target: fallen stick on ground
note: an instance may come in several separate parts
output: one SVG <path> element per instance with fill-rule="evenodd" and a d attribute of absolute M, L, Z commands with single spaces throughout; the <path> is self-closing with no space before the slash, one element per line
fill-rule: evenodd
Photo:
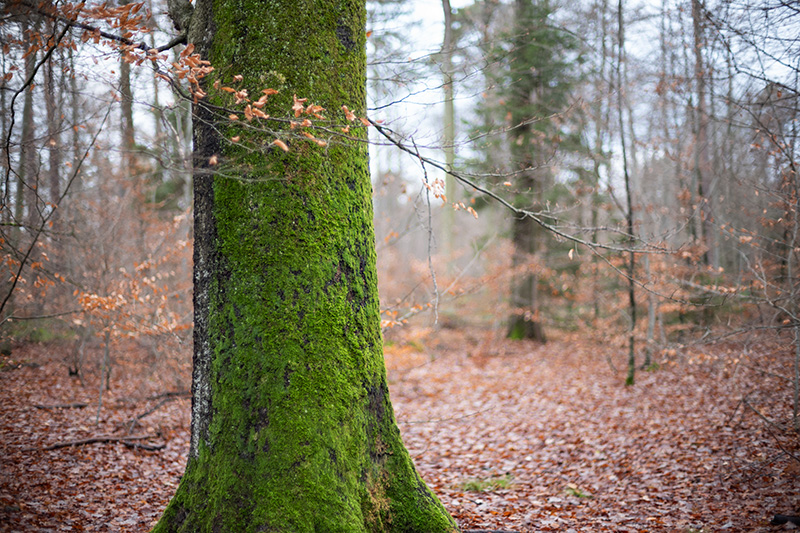
<path fill-rule="evenodd" d="M 43 451 L 47 451 L 66 447 L 84 445 L 94 443 L 108 442 L 141 440 L 153 438 L 159 436 L 154 434 L 155 435 L 141 435 L 119 436 L 103 435 L 53 444 L 42 448 L 35 447 L 23 449 L 23 451 L 32 451 L 36 450 Z"/>
<path fill-rule="evenodd" d="M 770 523 L 772 525 L 782 525 L 787 523 L 791 523 L 795 525 L 800 525 L 800 516 L 784 515 L 776 514 Z"/>
<path fill-rule="evenodd" d="M 153 445 L 145 444 L 137 442 L 133 442 L 123 441 L 123 444 L 127 447 L 133 449 L 140 449 L 148 451 L 157 451 L 162 449 L 166 447 L 166 444 Z"/>
<path fill-rule="evenodd" d="M 73 403 L 57 404 L 48 405 L 38 404 L 34 404 L 34 407 L 41 409 L 53 409 L 76 408 L 84 408 L 88 406 L 88 403 L 78 402 Z"/>
<path fill-rule="evenodd" d="M 148 397 L 147 400 L 154 400 L 163 398 L 168 397 L 184 397 L 188 398 L 191 397 L 191 391 L 172 391 L 163 393 Z"/>

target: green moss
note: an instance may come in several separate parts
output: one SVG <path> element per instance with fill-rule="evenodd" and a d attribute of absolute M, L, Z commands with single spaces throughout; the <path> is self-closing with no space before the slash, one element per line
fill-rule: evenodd
<path fill-rule="evenodd" d="M 46 318 L 42 319 L 18 320 L 9 320 L 4 323 L 0 332 L 0 337 L 6 344 L 12 340 L 26 342 L 39 342 L 68 341 L 73 340 L 76 336 L 72 326 L 63 320 L 56 318 Z"/>
<path fill-rule="evenodd" d="M 528 339 L 535 340 L 539 342 L 546 342 L 546 340 L 541 323 L 532 320 L 523 316 L 515 316 L 511 318 L 507 335 L 507 339 L 518 340 Z"/>
<path fill-rule="evenodd" d="M 586 492 L 581 489 L 576 485 L 570 482 L 565 489 L 565 493 L 570 496 L 573 496 L 578 498 L 587 499 L 591 499 L 594 497 L 587 492 Z"/>
<path fill-rule="evenodd" d="M 223 112 L 214 127 L 200 131 L 201 143 L 220 160 L 213 182 L 213 269 L 208 289 L 207 340 L 212 349 L 210 365 L 211 418 L 196 458 L 191 458 L 176 495 L 154 531 L 409 532 L 448 532 L 458 530 L 449 515 L 420 479 L 400 438 L 388 396 L 382 352 L 367 146 L 357 141 L 333 142 L 324 148 L 296 136 L 280 122 L 226 122 Z M 293 94 L 329 109 L 324 114 L 333 118 L 343 104 L 359 114 L 365 110 L 364 2 L 215 0 L 212 17 L 216 30 L 209 53 L 216 70 L 209 80 L 209 101 L 218 106 L 233 106 L 232 96 L 211 87 L 213 79 L 256 96 L 264 87 L 281 89 L 262 110 L 274 117 L 289 117 Z M 277 136 L 289 140 L 290 152 L 268 147 Z M 197 12 L 207 13 L 208 4 L 198 0 Z M 234 134 L 243 137 L 240 143 L 227 142 Z M 195 27 L 192 35 L 206 35 Z"/>
<path fill-rule="evenodd" d="M 460 484 L 460 488 L 465 491 L 475 492 L 479 492 L 501 490 L 506 490 L 513 487 L 513 478 L 509 475 L 503 476 L 495 476 L 487 478 L 473 479 L 467 480 Z"/>

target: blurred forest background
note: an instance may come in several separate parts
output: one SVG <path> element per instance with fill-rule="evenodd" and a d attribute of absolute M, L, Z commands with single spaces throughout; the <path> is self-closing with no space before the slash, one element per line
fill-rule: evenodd
<path fill-rule="evenodd" d="M 800 464 L 800 239 L 798 153 L 800 106 L 800 6 L 783 0 L 450 0 L 436 1 L 368 1 L 368 117 L 326 118 L 303 130 L 324 145 L 340 127 L 369 127 L 382 318 L 390 377 L 402 431 L 421 471 L 462 524 L 501 527 L 501 517 L 544 531 L 570 513 L 599 530 L 624 531 L 621 514 L 604 515 L 607 504 L 622 511 L 638 489 L 641 505 L 655 508 L 646 529 L 678 530 L 693 520 L 751 526 L 765 505 L 776 513 L 790 508 Z M 99 423 L 114 441 L 132 438 L 137 426 L 149 437 L 188 443 L 188 405 L 165 403 L 186 396 L 191 384 L 192 318 L 192 99 L 203 96 L 197 81 L 205 67 L 178 41 L 164 0 L 125 3 L 0 0 L 0 363 L 12 407 L 0 419 L 13 466 L 53 477 L 49 491 L 69 490 L 80 461 L 102 464 L 87 455 L 49 455 L 50 466 L 29 453 L 31 442 L 49 446 L 50 436 L 90 438 Z M 103 450 L 104 471 L 127 481 L 112 488 L 133 493 L 70 520 L 106 522 L 130 515 L 132 531 L 154 521 L 182 471 L 183 449 L 166 449 L 160 455 L 124 456 Z M 21 485 L 0 490 L 11 523 L 27 510 L 18 494 L 45 494 Z M 241 104 L 230 118 L 268 129 L 269 121 Z M 497 469 L 516 455 L 527 467 L 513 475 Z M 45 393 L 66 404 L 29 406 Z M 456 477 L 474 471 L 478 489 L 469 488 Z M 128 440 L 137 454 L 163 449 Z M 464 497 L 470 490 L 500 490 L 497 496 Z M 112 489 L 92 481 L 98 503 Z M 58 514 L 50 509 L 29 520 L 41 524 Z M 237 103 L 248 102 L 246 92 L 231 88 Z M 610 498 L 590 502 L 590 491 Z M 91 415 L 73 413 L 90 404 Z"/>
<path fill-rule="evenodd" d="M 800 355 L 797 140 L 800 14 L 795 4 L 772 0 L 747 1 L 679 0 L 557 2 L 545 0 L 451 2 L 369 2 L 370 117 L 382 124 L 371 132 L 375 216 L 384 324 L 389 329 L 412 321 L 430 327 L 478 327 L 541 341 L 558 331 L 579 331 L 592 341 L 618 345 L 627 355 L 628 376 L 675 356 L 686 343 L 760 331 L 780 333 L 795 360 L 785 377 L 793 383 L 793 422 L 797 430 L 798 359 Z M 3 2 L 0 107 L 2 146 L 0 324 L 6 353 L 14 342 L 63 340 L 73 345 L 64 359 L 72 374 L 102 373 L 108 387 L 117 344 L 126 339 L 147 348 L 151 372 L 174 377 L 175 387 L 186 390 L 191 339 L 191 112 L 187 98 L 194 73 L 182 45 L 152 50 L 175 36 L 164 2 L 110 4 Z M 104 352 L 99 369 L 86 364 L 87 348 Z"/>

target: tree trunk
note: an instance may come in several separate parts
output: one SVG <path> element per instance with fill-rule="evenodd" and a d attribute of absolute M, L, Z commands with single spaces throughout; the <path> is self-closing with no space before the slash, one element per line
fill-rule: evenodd
<path fill-rule="evenodd" d="M 131 83 L 131 68 L 130 64 L 126 59 L 124 53 L 120 55 L 120 68 L 119 87 L 121 107 L 121 119 L 120 123 L 121 145 L 125 177 L 131 180 L 134 164 L 134 158 L 135 140 L 133 110 L 133 97 Z M 126 5 L 127 1 L 122 1 L 119 5 Z"/>
<path fill-rule="evenodd" d="M 257 131 L 217 115 L 201 103 L 195 106 L 195 313 L 192 430 L 189 460 L 177 492 L 154 531 L 452 532 L 458 527 L 418 475 L 401 440 L 390 403 L 382 351 L 366 132 L 359 128 L 360 141 L 333 140 L 324 148 L 295 135 L 286 153 L 270 144 L 277 131 Z M 230 96 L 211 87 L 214 80 L 257 94 L 267 87 L 280 90 L 262 110 L 272 116 L 287 116 L 294 95 L 327 108 L 326 119 L 343 121 L 342 104 L 363 116 L 365 112 L 365 6 L 363 0 L 313 2 L 306 0 L 264 3 L 223 0 L 197 0 L 189 39 L 217 70 L 206 81 L 210 104 L 232 106 Z M 240 134 L 251 150 L 227 140 Z M 276 133 L 287 141 L 292 133 L 287 129 Z M 220 165 L 211 168 L 210 157 L 217 156 Z"/>
<path fill-rule="evenodd" d="M 60 171 L 62 163 L 62 149 L 60 132 L 62 124 L 62 107 L 56 77 L 56 59 L 52 57 L 45 66 L 45 79 L 44 86 L 45 104 L 47 119 L 48 170 L 48 182 L 50 202 L 57 205 L 60 200 L 61 193 L 60 182 Z M 57 213 L 50 218 L 56 225 L 58 220 Z"/>
<path fill-rule="evenodd" d="M 37 164 L 37 155 L 35 143 L 35 112 L 33 100 L 33 86 L 25 88 L 24 97 L 22 123 L 22 135 L 20 145 L 20 171 L 18 175 L 18 183 L 16 195 L 15 216 L 17 223 L 27 225 L 29 233 L 38 225 L 39 217 L 37 187 L 38 183 Z M 25 80 L 29 79 L 34 75 L 37 57 L 35 52 L 31 51 L 25 59 Z M 25 24 L 23 30 L 29 43 L 33 42 L 33 34 L 38 30 L 38 26 L 31 27 Z M 23 210 L 27 206 L 27 215 Z M 16 246 L 21 247 L 18 241 Z"/>
<path fill-rule="evenodd" d="M 626 195 L 626 214 L 627 242 L 630 249 L 628 256 L 627 270 L 628 286 L 629 328 L 628 373 L 626 379 L 626 385 L 634 385 L 636 364 L 635 359 L 635 332 L 637 317 L 637 311 L 635 295 L 635 254 L 633 250 L 635 245 L 634 224 L 634 216 L 631 183 L 628 167 L 628 159 L 624 119 L 623 84 L 623 72 L 622 67 L 625 56 L 624 23 L 624 0 L 618 0 L 618 53 L 616 69 L 617 91 L 617 108 L 620 132 L 620 141 L 622 161 L 624 184 Z"/>
<path fill-rule="evenodd" d="M 512 267 L 515 272 L 511 295 L 512 315 L 509 320 L 508 337 L 512 339 L 531 339 L 544 343 L 547 339 L 539 316 L 539 302 L 538 285 L 539 277 L 535 272 L 535 267 L 529 267 L 537 248 L 537 235 L 540 231 L 539 226 L 532 220 L 528 218 L 514 219 L 512 232 L 515 251 L 512 260 Z"/>
<path fill-rule="evenodd" d="M 540 206 L 546 169 L 543 162 L 546 158 L 545 149 L 539 132 L 535 131 L 530 122 L 532 113 L 544 114 L 543 106 L 535 107 L 544 96 L 545 88 L 538 72 L 532 67 L 530 54 L 528 50 L 534 25 L 540 26 L 545 22 L 540 18 L 544 13 L 528 0 L 516 0 L 514 7 L 515 25 L 515 36 L 512 57 L 515 85 L 512 91 L 511 119 L 514 126 L 510 139 L 514 168 L 520 175 L 517 181 L 518 189 L 527 201 Z M 512 233 L 514 248 L 512 263 L 514 274 L 511 291 L 512 313 L 510 317 L 507 336 L 513 339 L 529 339 L 545 342 L 546 338 L 539 314 L 538 274 L 531 264 L 541 245 L 541 227 L 533 220 L 527 217 L 513 220 Z M 547 60 L 539 60 L 543 64 L 547 64 Z"/>
<path fill-rule="evenodd" d="M 597 75 L 596 92 L 594 96 L 593 112 L 594 128 L 593 178 L 591 200 L 591 216 L 592 242 L 599 243 L 599 212 L 601 208 L 601 167 L 604 163 L 608 169 L 607 157 L 605 153 L 606 133 L 610 125 L 610 120 L 607 114 L 610 107 L 610 88 L 607 83 L 607 74 L 606 69 L 608 60 L 607 39 L 608 32 L 607 21 L 608 4 L 607 0 L 603 0 L 598 7 L 599 42 L 596 46 L 600 49 L 600 63 Z M 600 317 L 600 307 L 601 291 L 599 287 L 599 267 L 598 254 L 592 253 L 592 286 L 593 324 L 596 326 Z"/>
<path fill-rule="evenodd" d="M 444 16 L 443 65 L 444 113 L 444 137 L 443 142 L 445 154 L 445 166 L 450 171 L 454 169 L 455 155 L 455 125 L 453 67 L 452 57 L 453 53 L 453 38 L 452 34 L 453 16 L 449 0 L 442 0 Z M 454 233 L 454 223 L 455 211 L 448 206 L 445 210 L 443 224 L 443 249 L 447 263 L 448 270 L 452 270 L 452 260 Z M 445 195 L 449 202 L 455 203 L 455 180 L 451 174 L 445 174 Z"/>
<path fill-rule="evenodd" d="M 703 242 L 707 250 L 704 255 L 705 263 L 715 266 L 719 265 L 717 246 L 713 224 L 713 193 L 712 172 L 709 154 L 708 115 L 706 97 L 706 69 L 703 54 L 705 43 L 703 23 L 703 7 L 699 0 L 692 0 L 691 4 L 692 10 L 694 53 L 695 60 L 694 73 L 697 91 L 696 95 L 697 99 L 694 115 L 694 170 L 696 178 L 697 190 L 692 190 L 693 194 L 697 193 L 700 203 L 699 214 L 701 218 Z"/>

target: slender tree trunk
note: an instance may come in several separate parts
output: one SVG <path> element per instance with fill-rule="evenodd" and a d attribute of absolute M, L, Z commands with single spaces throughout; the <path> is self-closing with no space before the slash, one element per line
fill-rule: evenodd
<path fill-rule="evenodd" d="M 6 178 L 10 176 L 9 167 L 8 168 L 9 156 L 8 151 L 9 147 L 6 143 L 8 133 L 10 112 L 7 99 L 8 89 L 5 76 L 9 68 L 8 64 L 9 60 L 5 55 L 0 55 L 0 64 L 3 66 L 0 69 L 0 102 L 0 169 L 2 169 L 3 182 L 0 186 L 0 220 L 4 225 L 9 223 L 12 219 L 11 206 L 11 195 L 10 184 Z M 8 28 L 6 26 L 0 25 L 0 40 L 6 41 Z M 6 236 L 4 231 L 0 227 L 0 235 Z M 0 279 L 0 284 L 4 281 Z"/>
<path fill-rule="evenodd" d="M 616 68 L 618 116 L 619 121 L 624 181 L 627 205 L 626 219 L 628 238 L 628 244 L 631 248 L 628 257 L 627 271 L 628 281 L 628 293 L 630 322 L 629 329 L 629 347 L 627 385 L 633 385 L 635 378 L 635 329 L 637 317 L 637 312 L 635 296 L 635 255 L 633 248 L 635 243 L 634 230 L 634 217 L 632 195 L 628 165 L 628 158 L 625 132 L 622 65 L 624 60 L 625 41 L 624 36 L 624 0 L 618 0 L 618 55 Z"/>
<path fill-rule="evenodd" d="M 647 314 L 648 320 L 647 325 L 646 340 L 645 359 L 642 366 L 646 369 L 652 367 L 652 354 L 655 348 L 655 329 L 657 321 L 658 305 L 658 297 L 652 289 L 647 293 L 648 303 Z M 649 256 L 645 256 L 644 261 L 645 275 L 649 282 L 653 283 L 652 273 Z"/>
<path fill-rule="evenodd" d="M 82 156 L 79 122 L 80 118 L 80 113 L 83 107 L 83 101 L 78 88 L 74 55 L 73 51 L 70 47 L 67 52 L 69 64 L 69 91 L 71 95 L 70 116 L 71 132 L 71 158 L 70 167 L 73 173 L 77 169 Z M 80 182 L 80 174 L 75 180 Z"/>
<path fill-rule="evenodd" d="M 449 0 L 441 0 L 444 13 L 444 40 L 442 49 L 443 57 L 444 119 L 444 137 L 443 141 L 445 154 L 445 165 L 448 170 L 452 170 L 455 160 L 455 126 L 453 72 L 452 56 L 453 52 L 452 21 L 452 12 Z M 443 225 L 443 249 L 449 268 L 453 249 L 455 211 L 447 206 L 445 210 Z M 445 177 L 445 194 L 449 202 L 455 202 L 455 179 L 448 173 Z"/>
<path fill-rule="evenodd" d="M 736 109 L 734 105 L 734 69 L 732 63 L 732 54 L 729 50 L 726 54 L 726 73 L 727 81 L 725 95 L 723 99 L 725 108 L 725 126 L 720 143 L 721 172 L 719 178 L 720 196 L 724 197 L 727 204 L 732 205 L 732 195 L 736 165 L 735 161 L 736 155 L 734 129 Z M 721 240 L 717 246 L 720 251 L 719 264 L 729 271 L 739 271 L 738 265 L 741 259 L 740 255 L 724 244 L 725 240 Z M 721 227 L 722 223 L 730 224 L 733 219 L 730 209 L 725 209 L 726 218 L 722 221 L 716 223 Z"/>
<path fill-rule="evenodd" d="M 131 72 L 130 63 L 127 62 L 124 57 L 120 57 L 120 84 L 121 118 L 120 128 L 121 138 L 121 145 L 123 157 L 124 171 L 127 178 L 130 178 L 130 173 L 133 172 L 133 166 L 135 142 L 135 136 L 133 112 L 133 96 L 131 84 Z"/>
<path fill-rule="evenodd" d="M 9 253 L 17 244 L 19 233 L 18 229 L 12 226 L 15 221 L 13 186 L 17 184 L 12 184 L 10 162 L 10 143 L 6 143 L 9 133 L 11 110 L 9 104 L 7 80 L 5 82 L 5 76 L 9 69 L 10 58 L 3 54 L 0 58 L 2 64 L 0 84 L 0 167 L 3 177 L 0 190 L 0 237 L 3 241 L 1 249 L 4 253 Z M 12 291 L 7 303 L 5 316 L 13 315 L 13 283 L 6 276 L 0 279 L 0 300 Z M 0 40 L 5 41 L 10 30 L 7 25 L 0 24 Z M 9 341 L 0 341 L 0 348 L 10 348 Z"/>
<path fill-rule="evenodd" d="M 608 56 L 606 43 L 607 35 L 607 20 L 608 4 L 607 0 L 602 0 L 598 6 L 599 28 L 600 65 L 597 84 L 598 90 L 595 96 L 594 112 L 595 116 L 593 172 L 594 183 L 592 188 L 591 211 L 592 242 L 598 243 L 599 233 L 600 188 L 601 184 L 600 168 L 605 161 L 605 131 L 609 125 L 604 109 L 608 108 L 608 74 L 606 70 Z M 592 254 L 592 287 L 593 315 L 595 323 L 599 319 L 600 309 L 599 266 L 597 254 Z"/>
<path fill-rule="evenodd" d="M 703 243 L 707 249 L 704 258 L 707 264 L 718 266 L 718 256 L 714 237 L 713 222 L 713 208 L 712 173 L 709 155 L 708 121 L 706 80 L 707 76 L 703 53 L 705 45 L 705 40 L 703 28 L 703 7 L 700 0 L 691 0 L 693 29 L 695 67 L 694 72 L 697 99 L 694 112 L 695 130 L 694 147 L 694 169 L 697 186 L 696 192 L 700 203 L 699 213 L 701 217 Z"/>
<path fill-rule="evenodd" d="M 140 169 L 138 168 L 135 141 L 135 130 L 133 110 L 134 97 L 131 82 L 131 66 L 123 53 L 120 57 L 120 91 L 121 119 L 120 126 L 122 161 L 122 181 L 117 189 L 120 197 L 124 197 L 127 191 L 133 192 L 131 196 L 138 226 L 134 231 L 139 253 L 143 258 L 147 252 L 146 243 L 145 198 L 142 193 L 144 188 L 141 182 Z M 127 4 L 127 0 L 122 0 L 119 5 Z"/>
<path fill-rule="evenodd" d="M 38 208 L 37 195 L 38 182 L 36 149 L 34 145 L 35 137 L 35 121 L 33 99 L 33 84 L 29 87 L 25 88 L 23 104 L 22 129 L 20 149 L 20 171 L 18 175 L 18 181 L 16 194 L 15 217 L 18 223 L 24 223 L 30 228 L 34 228 L 38 222 Z M 25 79 L 29 79 L 33 75 L 37 56 L 36 52 L 31 52 L 25 59 Z M 25 25 L 24 30 L 26 37 L 33 43 L 29 33 L 36 30 Z M 27 213 L 24 212 L 27 206 Z"/>
<path fill-rule="evenodd" d="M 687 142 L 683 136 L 683 132 L 680 126 L 676 124 L 676 131 L 678 144 L 676 152 L 676 178 L 681 187 L 679 196 L 681 204 L 681 210 L 688 218 L 686 226 L 689 238 L 694 246 L 703 241 L 702 224 L 700 219 L 697 193 L 698 189 L 698 174 L 694 170 L 695 165 L 687 163 L 691 154 L 695 153 L 695 147 L 694 143 L 697 136 L 696 106 L 694 101 L 695 95 L 690 91 L 685 107 L 686 118 L 683 127 L 684 131 L 688 125 L 690 132 L 690 137 Z M 683 77 L 688 80 L 693 78 L 689 53 L 691 45 L 680 46 L 683 71 Z M 684 10 L 680 9 L 676 11 L 679 27 L 684 27 Z M 678 65 L 673 70 L 678 76 Z"/>
<path fill-rule="evenodd" d="M 55 204 L 59 201 L 61 194 L 60 173 L 62 162 L 62 149 L 60 131 L 62 125 L 60 98 L 54 65 L 55 60 L 52 56 L 45 66 L 44 74 L 45 78 L 44 89 L 47 120 L 48 175 L 49 201 Z M 51 219 L 56 226 L 58 216 L 54 215 Z"/>
<path fill-rule="evenodd" d="M 106 391 L 110 390 L 110 327 L 107 323 L 104 333 L 103 358 L 101 363 L 100 376 L 98 387 L 98 405 L 95 424 L 98 425 L 102 408 L 103 391 L 106 390 Z"/>
<path fill-rule="evenodd" d="M 271 145 L 280 122 L 268 123 L 272 131 L 257 131 L 219 116 L 201 102 L 195 106 L 195 294 L 194 364 L 191 444 L 187 469 L 155 532 L 231 531 L 362 532 L 455 532 L 458 527 L 418 475 L 400 437 L 389 398 L 382 352 L 367 144 L 364 128 L 352 128 L 360 140 L 333 139 L 323 148 L 287 128 L 277 134 L 290 145 L 288 153 Z M 266 87 L 279 90 L 262 110 L 272 116 L 288 116 L 295 95 L 325 108 L 325 118 L 345 123 L 342 104 L 363 117 L 366 108 L 365 7 L 364 0 L 299 0 L 244 4 L 230 0 L 197 0 L 188 38 L 216 69 L 206 83 L 210 104 L 234 105 L 228 93 L 212 88 L 215 79 L 258 96 Z M 264 147 L 256 153 L 228 140 L 236 134 L 251 147 Z"/>
<path fill-rule="evenodd" d="M 787 290 L 789 294 L 790 310 L 794 323 L 794 342 L 795 354 L 793 365 L 793 427 L 796 432 L 800 432 L 800 303 L 798 299 L 799 295 L 795 278 L 796 262 L 798 241 L 800 241 L 800 215 L 795 201 L 795 207 L 790 212 L 791 222 L 790 239 L 788 243 L 786 255 Z M 800 195 L 800 188 L 796 172 L 794 173 L 793 186 L 795 199 Z"/>

